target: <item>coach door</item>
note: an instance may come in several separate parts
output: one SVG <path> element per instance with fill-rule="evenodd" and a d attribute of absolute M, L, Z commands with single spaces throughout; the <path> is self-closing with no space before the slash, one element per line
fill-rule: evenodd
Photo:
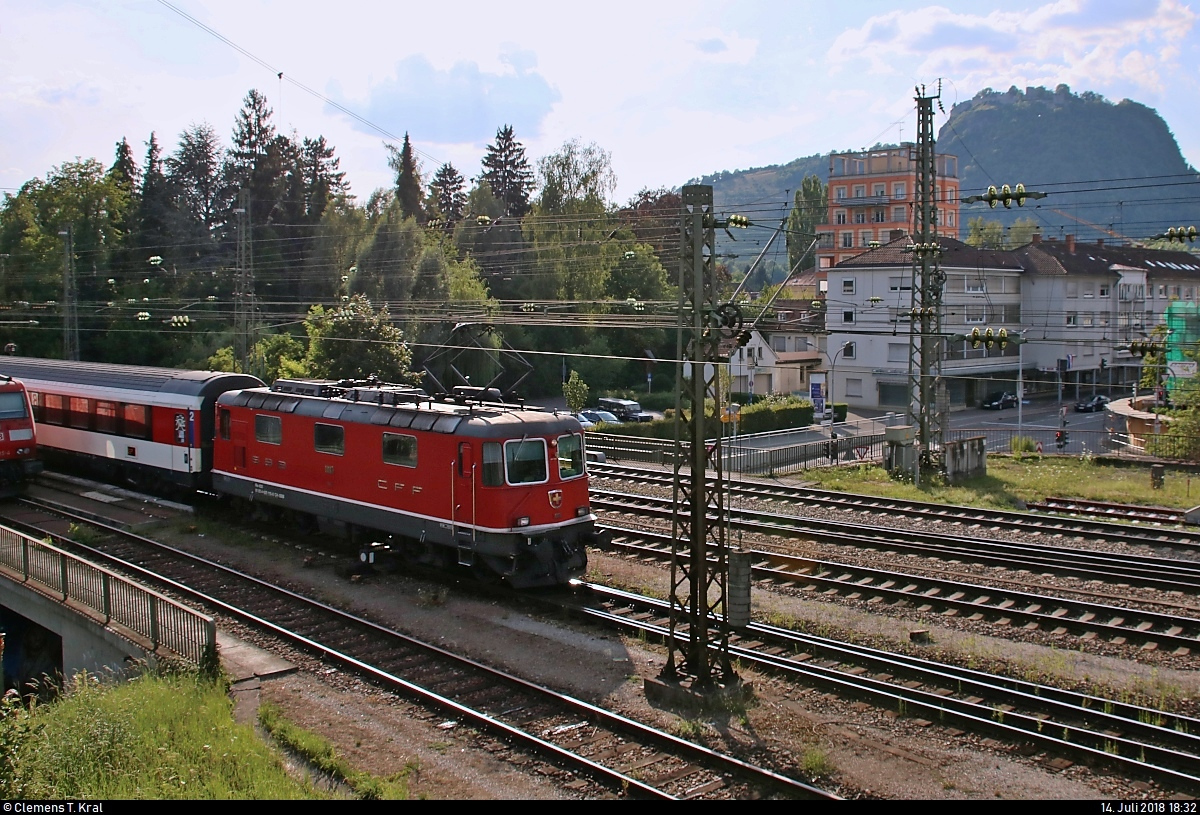
<path fill-rule="evenodd" d="M 187 473 L 199 471 L 199 461 L 192 462 L 194 443 L 196 436 L 194 428 L 195 422 L 195 411 L 176 410 L 171 412 L 172 428 L 172 471 L 179 473 Z M 195 455 L 199 456 L 199 451 L 195 451 Z"/>
<path fill-rule="evenodd" d="M 458 445 L 457 457 L 452 478 L 452 514 L 454 525 L 454 533 L 459 565 L 474 565 L 475 524 L 476 516 L 476 492 L 474 482 L 475 462 L 471 443 L 461 441 Z"/>

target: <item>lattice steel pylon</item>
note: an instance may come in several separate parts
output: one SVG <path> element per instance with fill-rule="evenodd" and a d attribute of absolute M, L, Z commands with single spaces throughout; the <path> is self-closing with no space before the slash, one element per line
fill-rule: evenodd
<path fill-rule="evenodd" d="M 918 135 L 916 146 L 916 165 L 914 223 L 911 250 L 913 258 L 911 292 L 909 378 L 909 419 L 918 429 L 918 466 L 936 466 L 942 452 L 943 424 L 939 407 L 944 401 L 944 384 L 941 380 L 941 313 L 945 275 L 940 268 L 941 249 L 937 242 L 938 232 L 935 145 L 933 130 L 933 105 L 941 95 L 926 96 L 923 87 L 917 89 Z"/>
<path fill-rule="evenodd" d="M 728 576 L 728 553 L 725 528 L 726 502 L 720 435 L 711 443 L 705 439 L 705 401 L 710 398 L 718 417 L 722 408 L 718 372 L 722 361 L 721 339 L 730 338 L 741 329 L 740 311 L 732 304 L 717 304 L 714 261 L 716 219 L 713 213 L 713 188 L 707 185 L 687 185 L 682 189 L 681 250 L 679 281 L 676 398 L 673 529 L 668 657 L 662 677 L 680 681 L 686 675 L 699 687 L 733 684 L 738 679 L 730 663 L 727 596 Z M 683 360 L 690 362 L 691 377 L 686 377 Z M 686 654 L 679 653 L 686 638 Z"/>
<path fill-rule="evenodd" d="M 251 210 L 250 191 L 242 188 L 238 194 L 238 205 L 234 212 L 238 215 L 237 252 L 237 276 L 236 280 L 234 325 L 235 341 L 235 357 L 240 363 L 242 372 L 250 372 L 250 355 L 254 344 L 252 339 L 255 306 L 254 299 L 254 279 L 250 238 Z"/>

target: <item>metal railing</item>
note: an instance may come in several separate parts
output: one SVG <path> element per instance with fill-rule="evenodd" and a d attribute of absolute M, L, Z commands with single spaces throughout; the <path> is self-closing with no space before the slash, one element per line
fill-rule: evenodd
<path fill-rule="evenodd" d="M 6 566 L 26 584 L 35 584 L 64 605 L 81 606 L 96 613 L 106 626 L 117 625 L 149 641 L 152 652 L 164 649 L 202 668 L 209 669 L 216 665 L 216 627 L 213 619 L 150 590 L 122 576 L 66 552 L 52 545 L 11 529 L 0 527 L 0 565 Z"/>

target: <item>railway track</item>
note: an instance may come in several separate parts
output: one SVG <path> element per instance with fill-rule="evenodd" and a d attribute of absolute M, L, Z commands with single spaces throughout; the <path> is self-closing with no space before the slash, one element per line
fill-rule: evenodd
<path fill-rule="evenodd" d="M 1049 497 L 1042 501 L 1028 502 L 1026 506 L 1028 510 L 1051 512 L 1075 516 L 1115 518 L 1123 521 L 1173 525 L 1182 525 L 1187 523 L 1187 511 L 1167 507 L 1145 506 L 1117 503 L 1055 497 Z"/>
<path fill-rule="evenodd" d="M 136 578 L 163 587 L 184 599 L 236 618 L 342 667 L 466 722 L 517 750 L 533 752 L 560 769 L 562 785 L 584 796 L 611 794 L 663 799 L 742 798 L 764 795 L 812 799 L 833 799 L 838 796 L 790 776 L 693 743 L 570 696 L 437 647 L 237 571 L 45 502 L 24 499 L 25 517 L 20 524 L 40 535 L 49 533 L 85 556 L 134 574 Z M 103 538 L 84 547 L 57 534 L 64 518 L 99 529 Z M 37 523 L 29 514 L 31 509 L 46 515 L 47 523 Z"/>
<path fill-rule="evenodd" d="M 864 699 L 906 715 L 928 717 L 918 723 L 968 728 L 1044 752 L 1042 762 L 1062 770 L 1062 756 L 1081 758 L 1193 790 L 1200 788 L 1200 720 L 1113 700 L 841 642 L 753 622 L 731 638 L 730 652 L 738 660 L 847 697 Z M 589 617 L 645 636 L 669 637 L 667 605 L 661 601 L 593 584 L 583 584 L 588 593 L 577 611 Z"/>
<path fill-rule="evenodd" d="M 922 556 L 957 562 L 967 561 L 1013 571 L 1024 570 L 1120 584 L 1134 584 L 1164 591 L 1194 594 L 1200 590 L 1200 561 L 1111 553 L 1040 544 L 1015 543 L 978 537 L 903 530 L 866 524 L 812 519 L 792 515 L 743 509 L 730 509 L 728 518 L 731 530 L 768 536 L 804 539 L 871 550 L 889 555 L 901 554 Z M 662 498 L 593 490 L 592 509 L 625 516 L 650 517 L 664 522 L 672 518 L 673 502 Z"/>
<path fill-rule="evenodd" d="M 771 552 L 755 551 L 752 577 L 831 598 L 837 596 L 874 605 L 878 608 L 902 608 L 977 621 L 990 620 L 994 625 L 1044 631 L 1054 635 L 1072 635 L 1082 640 L 1099 639 L 1117 645 L 1136 645 L 1146 649 L 1167 649 L 1181 657 L 1200 650 L 1200 620 L 1168 613 L 1106 605 L 1087 600 L 1076 600 L 999 587 L 974 585 L 954 579 L 918 575 Z M 670 558 L 672 536 L 640 530 L 609 527 L 614 548 L 632 555 L 665 562 Z"/>
<path fill-rule="evenodd" d="M 730 499 L 752 503 L 774 503 L 798 509 L 807 506 L 917 519 L 934 524 L 952 525 L 971 530 L 971 534 L 982 534 L 984 530 L 1012 530 L 1028 535 L 1039 535 L 1051 539 L 1075 537 L 1128 545 L 1143 545 L 1157 549 L 1166 549 L 1190 556 L 1200 555 L 1200 532 L 1175 526 L 1123 523 L 1023 512 L 984 509 L 878 497 L 786 485 L 769 481 L 729 481 L 726 487 Z M 603 491 L 605 482 L 637 483 L 670 489 L 673 474 L 659 470 L 608 464 L 589 464 L 589 471 L 593 476 L 593 491 Z"/>

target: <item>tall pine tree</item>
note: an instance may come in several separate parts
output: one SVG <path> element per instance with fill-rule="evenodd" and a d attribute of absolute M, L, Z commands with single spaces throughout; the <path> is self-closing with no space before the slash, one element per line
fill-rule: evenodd
<path fill-rule="evenodd" d="M 496 141 L 487 147 L 482 163 L 484 171 L 480 179 L 488 183 L 494 196 L 505 204 L 505 214 L 515 217 L 522 217 L 530 210 L 530 194 L 534 186 L 534 175 L 525 154 L 523 145 L 515 140 L 512 125 L 507 125 L 497 130 Z"/>
<path fill-rule="evenodd" d="M 170 183 L 164 173 L 160 146 L 157 141 L 156 134 L 152 132 L 147 147 L 147 154 L 143 167 L 142 183 L 137 217 L 135 245 L 146 253 L 146 257 L 170 255 L 173 242 L 171 234 L 174 218 L 174 203 Z"/>
<path fill-rule="evenodd" d="M 467 200 L 464 177 L 449 162 L 439 168 L 430 187 L 430 193 L 448 229 L 463 218 Z"/>
<path fill-rule="evenodd" d="M 404 217 L 412 217 L 420 222 L 424 222 L 423 197 L 421 179 L 408 133 L 405 133 L 402 149 L 398 151 L 392 146 L 387 145 L 390 153 L 389 164 L 397 174 L 396 189 L 396 197 Z"/>

